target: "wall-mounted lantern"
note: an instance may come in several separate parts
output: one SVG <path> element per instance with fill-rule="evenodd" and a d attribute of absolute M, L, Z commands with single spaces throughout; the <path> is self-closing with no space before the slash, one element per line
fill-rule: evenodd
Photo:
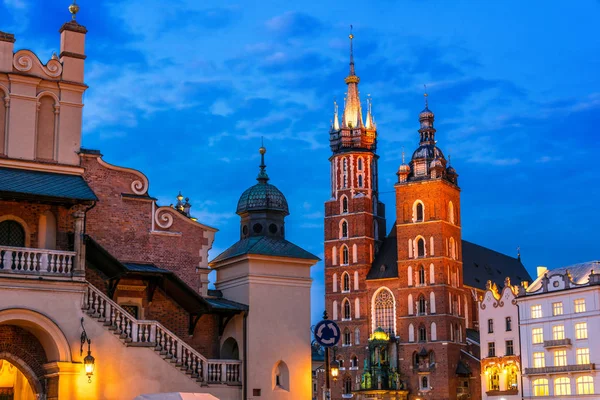
<path fill-rule="evenodd" d="M 81 338 L 81 342 L 80 355 L 82 355 L 84 346 L 87 341 L 88 348 L 87 355 L 84 359 L 84 366 L 85 372 L 88 377 L 88 383 L 91 383 L 91 378 L 93 374 L 95 367 L 95 358 L 91 354 L 91 339 L 88 337 L 83 324 L 84 319 L 82 316 L 81 321 L 82 331 Z"/>

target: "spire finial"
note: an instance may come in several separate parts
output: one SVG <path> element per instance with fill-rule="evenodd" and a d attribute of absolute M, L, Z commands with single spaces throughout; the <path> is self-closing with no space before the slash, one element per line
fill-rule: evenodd
<path fill-rule="evenodd" d="M 404 147 L 402 147 L 402 164 L 405 164 L 405 154 Z"/>
<path fill-rule="evenodd" d="M 354 65 L 353 50 L 353 41 L 354 37 L 353 32 L 353 27 L 354 26 L 350 25 L 350 32 L 349 36 L 350 42 L 350 75 L 355 75 Z"/>
<path fill-rule="evenodd" d="M 264 146 L 264 141 L 262 136 L 261 138 L 261 147 L 259 148 L 259 152 L 261 155 L 261 163 L 259 167 L 260 169 L 259 176 L 258 174 L 257 180 L 262 183 L 266 183 L 269 179 L 269 178 L 266 172 L 266 167 L 265 163 L 264 156 L 266 152 L 266 148 Z"/>
<path fill-rule="evenodd" d="M 68 9 L 72 16 L 72 20 L 75 21 L 76 19 L 76 15 L 79 11 L 80 8 L 79 7 L 76 2 L 78 0 L 73 0 L 73 3 L 70 5 Z"/>
<path fill-rule="evenodd" d="M 426 84 L 424 84 L 424 90 L 425 108 L 428 108 L 428 96 Z"/>
<path fill-rule="evenodd" d="M 517 246 L 517 258 L 520 262 L 521 259 L 520 246 Z"/>

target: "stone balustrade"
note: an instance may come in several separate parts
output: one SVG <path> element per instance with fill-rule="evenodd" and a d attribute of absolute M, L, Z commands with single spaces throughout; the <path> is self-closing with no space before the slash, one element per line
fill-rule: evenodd
<path fill-rule="evenodd" d="M 582 364 L 559 366 L 553 366 L 533 368 L 525 368 L 525 375 L 536 375 L 559 374 L 571 372 L 584 372 L 591 371 L 595 370 L 595 363 L 589 364 Z"/>
<path fill-rule="evenodd" d="M 29 248 L 0 246 L 0 273 L 10 273 L 27 275 L 63 277 L 71 278 L 73 275 L 76 252 Z"/>
<path fill-rule="evenodd" d="M 571 339 L 569 338 L 564 338 L 566 339 L 562 339 L 548 340 L 544 341 L 544 347 L 547 348 L 566 347 L 571 346 Z"/>
<path fill-rule="evenodd" d="M 157 321 L 143 320 L 137 320 L 107 296 L 89 283 L 84 298 L 83 308 L 91 316 L 96 318 L 121 338 L 129 346 L 151 347 L 166 360 L 172 362 L 183 371 L 199 382 L 208 384 L 218 383 L 234 385 L 241 385 L 241 360 L 221 360 L 207 359 Z"/>

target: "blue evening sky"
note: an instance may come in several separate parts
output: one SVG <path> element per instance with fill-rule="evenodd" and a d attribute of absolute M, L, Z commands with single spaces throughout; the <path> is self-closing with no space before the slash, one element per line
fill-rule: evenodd
<path fill-rule="evenodd" d="M 209 256 L 214 257 L 238 239 L 239 225 L 235 209 L 240 193 L 254 183 L 258 171 L 260 138 L 264 136 L 270 180 L 287 195 L 291 214 L 287 219 L 287 239 L 322 257 L 323 249 L 323 203 L 329 196 L 328 134 L 334 100 L 343 101 L 348 64 L 348 30 L 354 24 L 356 68 L 363 102 L 370 93 L 379 130 L 380 180 L 381 199 L 386 203 L 389 227 L 395 218 L 393 188 L 403 146 L 410 155 L 417 145 L 418 113 L 423 107 L 423 84 L 427 84 L 431 108 L 436 114 L 437 141 L 461 176 L 463 238 L 513 256 L 520 245 L 523 262 L 532 274 L 538 264 L 552 268 L 600 258 L 600 159 L 600 77 L 600 1 L 395 1 L 391 0 L 249 1 L 146 0 L 82 1 L 78 21 L 88 28 L 86 74 L 83 146 L 101 150 L 108 162 L 139 169 L 150 178 L 150 192 L 163 204 L 173 203 L 178 190 L 191 199 L 193 213 L 201 222 L 220 228 Z M 59 47 L 58 28 L 67 21 L 69 0 L 0 0 L 0 30 L 16 34 L 16 48 L 32 48 L 45 63 Z M 313 320 L 321 314 L 323 307 L 323 263 L 313 268 Z"/>

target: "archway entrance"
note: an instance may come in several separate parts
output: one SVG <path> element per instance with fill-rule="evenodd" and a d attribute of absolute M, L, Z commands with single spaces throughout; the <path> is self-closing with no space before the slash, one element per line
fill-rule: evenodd
<path fill-rule="evenodd" d="M 30 384 L 28 378 L 23 374 L 19 368 L 6 359 L 0 359 L 0 400 L 36 400 L 36 396 L 33 389 Z"/>

